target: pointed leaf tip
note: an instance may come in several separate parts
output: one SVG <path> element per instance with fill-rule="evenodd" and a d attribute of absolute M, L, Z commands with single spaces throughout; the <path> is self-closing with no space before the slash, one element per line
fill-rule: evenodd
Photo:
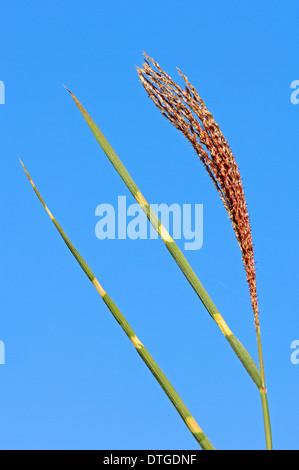
<path fill-rule="evenodd" d="M 72 92 L 63 84 L 63 87 L 73 96 L 74 96 Z"/>

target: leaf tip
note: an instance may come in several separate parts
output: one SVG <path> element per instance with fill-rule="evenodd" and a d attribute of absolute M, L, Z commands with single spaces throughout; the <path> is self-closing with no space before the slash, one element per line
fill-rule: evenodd
<path fill-rule="evenodd" d="M 74 97 L 73 93 L 63 84 L 63 87 L 70 93 L 72 97 Z"/>

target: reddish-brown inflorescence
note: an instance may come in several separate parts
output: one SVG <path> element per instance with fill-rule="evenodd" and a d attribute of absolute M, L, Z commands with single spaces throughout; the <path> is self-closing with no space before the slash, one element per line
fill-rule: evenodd
<path fill-rule="evenodd" d="M 169 119 L 173 125 L 183 133 L 192 145 L 213 181 L 228 212 L 240 247 L 245 268 L 256 325 L 258 328 L 258 306 L 256 288 L 256 280 L 253 245 L 249 217 L 239 170 L 231 150 L 218 125 L 193 86 L 189 82 L 179 69 L 178 71 L 185 82 L 185 89 L 180 88 L 161 68 L 153 59 L 145 55 L 145 62 L 142 67 L 137 69 L 141 81 L 149 96 L 161 111 L 163 115 Z M 207 150 L 203 149 L 204 144 Z"/>

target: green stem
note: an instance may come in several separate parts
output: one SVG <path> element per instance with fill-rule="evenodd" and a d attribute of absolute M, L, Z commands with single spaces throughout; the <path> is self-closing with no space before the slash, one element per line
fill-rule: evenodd
<path fill-rule="evenodd" d="M 174 388 L 145 347 L 138 338 L 129 324 L 118 308 L 102 287 L 89 267 L 82 257 L 78 252 L 52 214 L 46 205 L 22 162 L 21 163 L 25 172 L 37 196 L 44 207 L 56 228 L 73 255 L 98 292 L 116 320 L 119 324 L 134 346 L 136 350 L 143 360 L 158 382 L 176 409 L 188 428 L 203 450 L 216 450 L 212 444 L 199 426 L 182 400 Z"/>
<path fill-rule="evenodd" d="M 257 339 L 258 351 L 260 370 L 262 381 L 262 387 L 260 388 L 260 392 L 262 404 L 264 423 L 267 450 L 272 450 L 272 438 L 269 409 L 267 397 L 267 393 L 265 381 L 265 376 L 263 359 L 262 346 L 260 328 L 258 316 L 255 316 L 255 326 Z"/>
<path fill-rule="evenodd" d="M 73 93 L 68 90 L 82 114 L 95 137 L 110 161 L 124 182 L 135 199 L 140 205 L 145 213 L 150 222 L 161 237 L 169 251 L 185 276 L 208 311 L 210 315 L 222 332 L 259 390 L 262 385 L 262 381 L 260 373 L 252 358 L 244 347 L 235 336 L 229 328 L 222 316 L 209 296 L 185 257 L 156 215 L 152 210 L 123 164 L 105 137 L 92 119 Z"/>

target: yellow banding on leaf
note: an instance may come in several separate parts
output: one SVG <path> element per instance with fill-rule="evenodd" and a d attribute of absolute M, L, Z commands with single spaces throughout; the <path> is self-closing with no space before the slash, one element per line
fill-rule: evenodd
<path fill-rule="evenodd" d="M 159 233 L 161 237 L 164 242 L 173 242 L 173 240 L 172 238 L 168 232 L 162 224 L 159 228 Z"/>
<path fill-rule="evenodd" d="M 135 198 L 136 198 L 137 202 L 142 206 L 148 205 L 148 204 L 144 197 L 141 193 L 142 192 L 138 191 Z"/>
<path fill-rule="evenodd" d="M 203 431 L 201 429 L 195 420 L 192 416 L 188 416 L 185 421 L 187 426 L 193 434 L 194 433 L 198 433 Z"/>
<path fill-rule="evenodd" d="M 102 298 L 103 298 L 106 293 L 105 291 L 100 284 L 96 278 L 94 278 L 92 282 L 95 287 L 99 293 Z"/>
<path fill-rule="evenodd" d="M 54 217 L 50 211 L 45 204 L 45 210 L 46 210 L 48 214 L 52 221 L 54 218 Z"/>
<path fill-rule="evenodd" d="M 213 317 L 219 327 L 225 336 L 229 335 L 233 334 L 232 333 L 228 326 L 221 315 L 221 314 L 217 313 L 219 314 L 214 314 Z"/>
<path fill-rule="evenodd" d="M 143 345 L 141 341 L 140 341 L 136 335 L 130 337 L 131 342 L 132 342 L 136 349 L 140 349 Z"/>

